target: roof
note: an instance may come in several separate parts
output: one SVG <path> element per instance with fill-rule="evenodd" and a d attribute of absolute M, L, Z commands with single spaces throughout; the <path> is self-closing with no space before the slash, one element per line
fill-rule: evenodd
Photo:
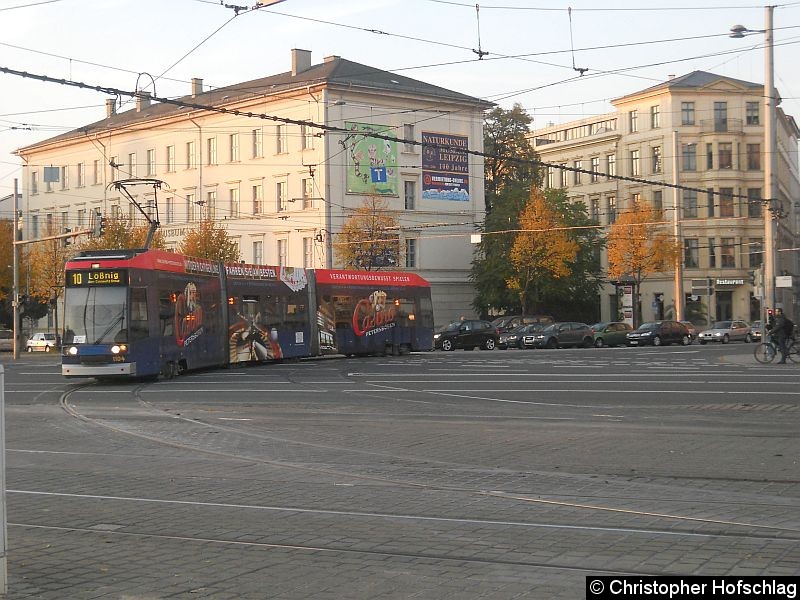
<path fill-rule="evenodd" d="M 334 56 L 295 75 L 290 71 L 207 91 L 194 96 L 190 94 L 177 99 L 189 103 L 215 107 L 285 92 L 291 90 L 321 85 L 352 90 L 394 92 L 400 95 L 409 95 L 470 105 L 483 109 L 493 106 L 491 102 L 387 71 Z M 126 126 L 179 115 L 195 109 L 164 103 L 155 102 L 140 111 L 134 109 L 119 113 L 60 135 L 18 149 L 17 154 L 43 145 L 83 136 L 89 133 L 112 130 Z"/>
<path fill-rule="evenodd" d="M 733 78 L 703 71 L 694 71 L 685 75 L 673 78 L 667 81 L 645 89 L 612 100 L 612 104 L 620 100 L 632 97 L 648 94 L 652 92 L 664 89 L 675 90 L 704 88 L 716 82 L 721 81 L 727 82 L 739 87 L 757 90 L 763 88 L 763 85 Z"/>

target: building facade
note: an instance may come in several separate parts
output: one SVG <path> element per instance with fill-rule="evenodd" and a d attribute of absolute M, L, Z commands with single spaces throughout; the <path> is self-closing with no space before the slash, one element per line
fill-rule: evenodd
<path fill-rule="evenodd" d="M 700 324 L 723 319 L 758 320 L 763 290 L 758 284 L 764 252 L 764 215 L 769 212 L 761 201 L 764 184 L 764 86 L 700 71 L 612 100 L 615 111 L 608 114 L 538 129 L 531 134 L 531 140 L 542 161 L 554 165 L 547 168 L 546 186 L 566 189 L 571 200 L 585 204 L 591 217 L 606 229 L 635 202 L 645 201 L 661 212 L 667 231 L 674 232 L 674 217 L 679 218 L 685 300 L 684 316 Z M 800 271 L 796 247 L 800 192 L 797 144 L 800 133 L 794 119 L 777 108 L 777 206 L 782 207 L 776 238 L 776 275 L 797 275 Z M 642 284 L 639 299 L 643 321 L 674 316 L 676 284 L 674 270 L 651 276 Z M 606 282 L 598 301 L 602 320 L 616 320 L 620 314 L 621 289 L 616 282 Z M 797 316 L 795 288 L 776 287 L 777 304 Z M 610 177 L 619 176 L 647 180 L 647 184 Z M 591 173 L 561 170 L 557 165 L 586 170 Z M 688 187 L 696 190 L 665 188 L 664 183 Z M 601 264 L 608 267 L 605 252 Z"/>
<path fill-rule="evenodd" d="M 468 280 L 472 256 L 470 234 L 484 217 L 483 158 L 472 154 L 429 150 L 425 142 L 481 151 L 483 147 L 483 111 L 491 105 L 479 99 L 334 56 L 312 65 L 310 51 L 292 50 L 292 71 L 212 90 L 204 90 L 202 80 L 193 79 L 191 93 L 179 100 L 190 107 L 152 101 L 144 92 L 136 98 L 136 107 L 119 113 L 113 100 L 108 100 L 105 119 L 17 150 L 24 167 L 23 203 L 26 239 L 41 237 L 47 232 L 90 229 L 97 214 L 145 222 L 135 207 L 113 184 L 120 180 L 149 177 L 165 182 L 161 191 L 143 185 L 127 188 L 151 216 L 158 218 L 168 246 L 174 249 L 201 218 L 214 218 L 239 246 L 242 260 L 249 263 L 328 268 L 338 267 L 336 234 L 347 219 L 371 194 L 383 197 L 399 222 L 399 256 L 392 268 L 414 270 L 432 283 L 436 323 L 470 312 L 474 291 Z M 399 140 L 369 138 L 370 133 Z"/>

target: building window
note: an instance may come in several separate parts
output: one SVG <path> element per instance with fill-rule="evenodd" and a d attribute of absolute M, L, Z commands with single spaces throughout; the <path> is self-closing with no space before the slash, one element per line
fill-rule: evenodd
<path fill-rule="evenodd" d="M 99 159 L 93 161 L 93 184 L 96 185 L 101 183 L 101 170 L 100 165 L 101 163 Z"/>
<path fill-rule="evenodd" d="M 590 181 L 593 183 L 599 180 L 600 158 L 598 157 L 591 157 L 591 170 Z"/>
<path fill-rule="evenodd" d="M 111 218 L 114 219 L 120 219 L 121 217 L 121 210 L 119 204 L 114 204 L 110 206 L 111 210 Z"/>
<path fill-rule="evenodd" d="M 631 172 L 631 176 L 639 176 L 641 173 L 640 169 L 639 154 L 639 150 L 632 150 L 630 153 Z"/>
<path fill-rule="evenodd" d="M 612 224 L 616 221 L 617 213 L 617 209 L 616 198 L 613 196 L 607 196 L 607 213 L 608 225 Z"/>
<path fill-rule="evenodd" d="M 146 171 L 148 176 L 152 176 L 156 174 L 156 164 L 155 149 L 148 149 L 146 152 Z"/>
<path fill-rule="evenodd" d="M 696 144 L 693 143 L 689 144 L 682 144 L 681 148 L 682 152 L 682 171 L 696 171 L 697 167 L 696 152 Z"/>
<path fill-rule="evenodd" d="M 86 209 L 77 209 L 76 228 L 82 229 L 86 224 Z"/>
<path fill-rule="evenodd" d="M 229 135 L 230 153 L 230 162 L 240 162 L 239 133 L 234 133 Z"/>
<path fill-rule="evenodd" d="M 166 147 L 166 172 L 174 172 L 176 168 L 175 155 L 175 145 L 170 145 Z"/>
<path fill-rule="evenodd" d="M 211 137 L 207 139 L 207 159 L 206 164 L 210 166 L 216 165 L 218 164 L 217 149 L 217 141 L 216 137 Z"/>
<path fill-rule="evenodd" d="M 277 242 L 277 257 L 279 266 L 287 266 L 287 253 L 288 241 L 285 239 L 278 239 Z"/>
<path fill-rule="evenodd" d="M 759 115 L 760 107 L 760 102 L 746 102 L 746 125 L 759 125 L 760 123 Z"/>
<path fill-rule="evenodd" d="M 607 170 L 606 168 L 607 178 L 609 179 L 616 176 L 616 158 L 615 154 L 607 155 L 606 160 Z"/>
<path fill-rule="evenodd" d="M 749 218 L 760 218 L 762 215 L 762 205 L 761 188 L 747 188 L 747 196 L 748 208 L 747 213 Z"/>
<path fill-rule="evenodd" d="M 38 194 L 38 172 L 34 171 L 31 174 L 31 179 L 30 190 L 31 194 Z"/>
<path fill-rule="evenodd" d="M 656 146 L 652 148 L 652 172 L 657 174 L 662 173 L 663 167 L 662 151 L 660 146 Z"/>
<path fill-rule="evenodd" d="M 287 202 L 288 200 L 286 191 L 287 191 L 287 181 L 276 182 L 276 208 L 278 212 L 287 210 Z"/>
<path fill-rule="evenodd" d="M 749 238 L 748 253 L 748 264 L 750 268 L 759 268 L 763 262 L 763 238 Z"/>
<path fill-rule="evenodd" d="M 555 186 L 555 167 L 547 167 L 547 187 L 552 190 Z"/>
<path fill-rule="evenodd" d="M 38 237 L 39 233 L 39 219 L 38 215 L 31 215 L 31 236 L 34 238 Z"/>
<path fill-rule="evenodd" d="M 405 239 L 405 268 L 417 268 L 417 239 Z"/>
<path fill-rule="evenodd" d="M 253 241 L 252 244 L 252 259 L 254 264 L 258 265 L 263 264 L 263 241 Z"/>
<path fill-rule="evenodd" d="M 313 202 L 314 180 L 311 178 L 303 178 L 302 181 L 302 188 L 303 208 L 308 209 L 313 208 Z"/>
<path fill-rule="evenodd" d="M 715 215 L 715 197 L 713 188 L 707 188 L 707 216 L 712 219 Z"/>
<path fill-rule="evenodd" d="M 714 131 L 719 132 L 723 132 L 727 131 L 727 102 L 714 102 Z"/>
<path fill-rule="evenodd" d="M 716 268 L 716 257 L 715 238 L 708 238 L 709 262 L 709 268 Z"/>
<path fill-rule="evenodd" d="M 174 197 L 170 196 L 165 199 L 166 206 L 165 217 L 165 222 L 168 224 L 174 222 Z"/>
<path fill-rule="evenodd" d="M 682 125 L 695 125 L 695 102 L 681 102 L 681 121 Z"/>
<path fill-rule="evenodd" d="M 761 170 L 761 159 L 760 144 L 746 144 L 747 162 L 747 170 Z"/>
<path fill-rule="evenodd" d="M 697 203 L 697 192 L 693 190 L 683 190 L 682 195 L 683 193 L 683 218 L 698 218 Z"/>
<path fill-rule="evenodd" d="M 238 187 L 229 189 L 230 207 L 230 212 L 229 216 L 232 218 L 239 218 L 240 201 L 240 197 L 239 188 Z"/>
<path fill-rule="evenodd" d="M 81 162 L 77 164 L 77 174 L 76 187 L 84 187 L 85 183 L 85 164 Z"/>
<path fill-rule="evenodd" d="M 630 110 L 629 113 L 629 130 L 631 134 L 638 131 L 638 110 Z"/>
<path fill-rule="evenodd" d="M 719 169 L 732 169 L 732 143 L 729 142 L 725 143 L 718 143 L 719 163 Z"/>
<path fill-rule="evenodd" d="M 119 180 L 119 169 L 121 165 L 119 161 L 119 156 L 112 156 L 110 160 L 111 174 L 111 180 L 115 181 Z"/>
<path fill-rule="evenodd" d="M 263 157 L 263 130 L 259 128 L 257 129 L 253 129 L 251 138 L 252 140 L 252 158 L 256 158 Z"/>
<path fill-rule="evenodd" d="M 660 219 L 663 217 L 663 193 L 661 190 L 653 191 L 653 207 Z"/>
<path fill-rule="evenodd" d="M 404 181 L 404 190 L 405 210 L 414 210 L 416 202 L 415 203 L 416 195 L 416 181 Z"/>
<path fill-rule="evenodd" d="M 713 143 L 706 143 L 706 170 L 713 170 Z"/>
<path fill-rule="evenodd" d="M 408 140 L 415 141 L 415 129 L 414 124 L 403 124 L 403 139 Z M 404 152 L 414 152 L 416 146 L 412 143 L 406 142 L 404 144 Z"/>
<path fill-rule="evenodd" d="M 684 268 L 698 268 L 699 264 L 699 244 L 697 238 L 688 238 L 684 240 Z"/>
<path fill-rule="evenodd" d="M 567 180 L 568 176 L 568 172 L 566 168 L 566 164 L 562 164 L 560 171 L 560 187 L 565 188 L 569 185 Z"/>
<path fill-rule="evenodd" d="M 660 127 L 660 106 L 650 106 L 650 115 L 651 129 L 656 129 Z"/>
<path fill-rule="evenodd" d="M 721 238 L 720 252 L 721 260 L 721 268 L 736 268 L 735 259 L 735 238 Z"/>
<path fill-rule="evenodd" d="M 195 142 L 191 141 L 186 143 L 186 160 L 187 168 L 192 169 L 197 168 L 197 160 Z"/>
<path fill-rule="evenodd" d="M 129 177 L 133 178 L 137 178 L 137 157 L 136 153 L 130 153 L 128 156 L 128 163 L 129 167 L 128 172 Z"/>
<path fill-rule="evenodd" d="M 194 221 L 195 194 L 191 193 L 186 193 L 186 218 L 187 222 Z"/>
<path fill-rule="evenodd" d="M 720 217 L 734 217 L 734 209 L 733 188 L 720 188 L 719 193 L 719 213 Z"/>
<path fill-rule="evenodd" d="M 301 125 L 301 149 L 305 150 L 314 148 L 314 131 L 312 127 L 305 125 Z"/>
<path fill-rule="evenodd" d="M 303 266 L 306 268 L 313 268 L 313 250 L 314 246 L 312 237 L 302 237 L 303 247 Z"/>
<path fill-rule="evenodd" d="M 206 219 L 214 220 L 216 217 L 216 209 L 217 191 L 208 191 L 206 197 Z"/>
<path fill-rule="evenodd" d="M 582 161 L 578 160 L 573 162 L 573 166 L 575 170 L 573 172 L 573 184 L 577 185 L 581 184 L 581 177 L 582 173 L 580 171 L 582 168 Z"/>
<path fill-rule="evenodd" d="M 276 154 L 288 153 L 288 149 L 287 126 L 285 125 L 276 125 L 275 129 L 276 135 Z"/>
<path fill-rule="evenodd" d="M 597 196 L 590 199 L 590 216 L 591 220 L 595 222 L 599 222 L 600 204 L 600 200 Z"/>
<path fill-rule="evenodd" d="M 260 214 L 263 209 L 263 187 L 260 183 L 252 186 L 252 210 L 253 214 Z"/>

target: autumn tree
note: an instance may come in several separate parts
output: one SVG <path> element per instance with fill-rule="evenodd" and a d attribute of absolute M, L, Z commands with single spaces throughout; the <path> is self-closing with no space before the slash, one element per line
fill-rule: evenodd
<path fill-rule="evenodd" d="M 104 234 L 100 236 L 90 238 L 80 244 L 80 250 L 99 250 L 108 249 L 112 250 L 125 249 L 143 248 L 146 241 L 150 226 L 149 224 L 132 225 L 128 219 L 123 217 L 112 218 L 106 217 Z M 166 245 L 161 231 L 157 231 L 149 247 L 164 249 Z"/>
<path fill-rule="evenodd" d="M 183 239 L 179 248 L 179 252 L 189 256 L 224 262 L 238 262 L 241 258 L 238 246 L 234 241 L 230 239 L 226 230 L 218 225 L 213 219 L 203 219 L 196 228 L 189 232 Z"/>
<path fill-rule="evenodd" d="M 57 307 L 59 298 L 63 295 L 65 262 L 77 252 L 73 245 L 65 246 L 64 239 L 51 239 L 37 242 L 31 245 L 28 257 L 29 263 L 30 283 L 28 289 L 28 294 L 39 301 L 49 303 L 54 309 L 54 324 L 57 333 L 59 324 Z M 54 235 L 55 229 L 51 227 L 45 236 Z"/>
<path fill-rule="evenodd" d="M 570 275 L 579 250 L 579 245 L 570 235 L 566 228 L 564 219 L 547 201 L 541 190 L 535 190 L 532 194 L 529 202 L 520 215 L 520 231 L 516 234 L 509 256 L 513 272 L 506 285 L 518 294 L 523 313 L 527 313 L 538 300 L 543 281 L 549 279 L 560 279 Z"/>
<path fill-rule="evenodd" d="M 621 213 L 611 227 L 607 236 L 608 258 L 608 280 L 630 280 L 635 287 L 634 318 L 635 324 L 640 322 L 638 295 L 643 281 L 653 274 L 672 270 L 676 261 L 680 255 L 680 249 L 676 240 L 664 229 L 662 215 L 645 201 L 636 202 L 629 210 Z"/>
<path fill-rule="evenodd" d="M 371 270 L 399 264 L 400 254 L 399 226 L 397 217 L 388 207 L 386 200 L 377 196 L 369 196 L 345 221 L 340 232 L 336 236 L 336 262 L 344 268 Z"/>

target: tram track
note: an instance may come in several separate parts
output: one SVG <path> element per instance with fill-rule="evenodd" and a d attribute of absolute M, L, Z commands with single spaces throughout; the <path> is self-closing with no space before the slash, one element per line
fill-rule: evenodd
<path fill-rule="evenodd" d="M 720 530 L 700 534 L 712 537 L 728 537 L 777 540 L 800 539 L 800 529 L 751 522 L 697 517 L 665 512 L 638 510 L 610 505 L 554 499 L 513 492 L 472 488 L 463 486 L 439 484 L 301 464 L 293 462 L 205 448 L 196 444 L 187 444 L 152 434 L 133 431 L 84 415 L 68 401 L 71 396 L 94 384 L 88 383 L 68 390 L 62 394 L 59 403 L 65 412 L 76 419 L 123 434 L 180 449 L 207 455 L 265 465 L 278 468 L 330 476 L 350 480 L 428 491 L 454 493 L 516 503 L 586 511 L 590 514 L 616 514 L 624 516 L 664 520 L 674 525 L 661 528 L 650 527 L 641 529 L 651 534 L 676 534 L 675 525 L 706 526 Z M 252 432 L 243 432 L 235 427 L 210 423 L 174 414 L 154 406 L 141 398 L 140 391 L 150 384 L 140 384 L 131 389 L 131 395 L 142 406 L 153 412 L 202 427 L 227 430 L 235 434 L 260 437 Z M 286 439 L 279 439 L 280 443 L 310 445 L 305 442 L 296 442 Z M 740 528 L 744 531 L 721 531 L 725 528 Z M 547 473 L 551 476 L 565 476 L 560 473 Z M 269 436 L 261 436 L 272 441 L 277 441 Z M 346 448 L 336 448 L 340 450 L 353 451 Z M 685 531 L 687 535 L 696 532 Z M 636 497 L 635 501 L 645 501 Z"/>

